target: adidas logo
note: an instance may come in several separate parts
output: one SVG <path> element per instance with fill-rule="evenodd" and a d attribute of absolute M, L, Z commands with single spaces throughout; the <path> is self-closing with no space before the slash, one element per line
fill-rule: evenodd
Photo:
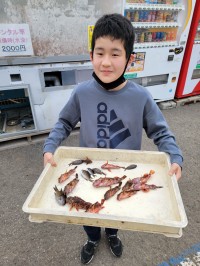
<path fill-rule="evenodd" d="M 114 110 L 111 110 L 108 114 L 108 109 L 106 104 L 102 102 L 98 104 L 97 109 L 97 129 L 98 127 L 97 134 L 97 147 L 100 148 L 115 148 L 122 142 L 131 135 L 129 129 L 125 128 L 125 127 L 121 119 L 118 118 Z"/>

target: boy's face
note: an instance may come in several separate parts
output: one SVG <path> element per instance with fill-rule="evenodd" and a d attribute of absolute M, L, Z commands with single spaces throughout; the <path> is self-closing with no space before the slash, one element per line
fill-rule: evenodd
<path fill-rule="evenodd" d="M 109 83 L 114 81 L 120 77 L 124 71 L 125 66 L 127 61 L 126 56 L 126 54 L 122 41 L 118 39 L 114 40 L 108 37 L 101 37 L 97 39 L 96 40 L 93 54 L 93 56 L 91 51 L 90 56 L 92 62 L 95 74 L 96 74 L 101 81 L 105 83 Z"/>

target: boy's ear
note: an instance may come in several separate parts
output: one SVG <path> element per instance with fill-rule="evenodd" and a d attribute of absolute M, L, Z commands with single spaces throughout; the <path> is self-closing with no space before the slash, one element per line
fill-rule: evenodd
<path fill-rule="evenodd" d="M 93 61 L 93 54 L 91 50 L 90 55 L 90 60 Z"/>

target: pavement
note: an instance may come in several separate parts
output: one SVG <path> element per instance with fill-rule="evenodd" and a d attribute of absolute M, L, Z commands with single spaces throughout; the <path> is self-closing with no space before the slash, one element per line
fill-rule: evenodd
<path fill-rule="evenodd" d="M 86 236 L 81 226 L 68 224 L 44 223 L 33 223 L 29 222 L 27 214 L 22 211 L 22 206 L 43 169 L 42 154 L 42 149 L 44 138 L 39 140 L 30 142 L 25 141 L 14 143 L 12 145 L 0 143 L 0 176 L 1 182 L 0 205 L 0 265 L 3 266 L 34 266 L 65 266 L 74 266 L 81 265 L 80 260 L 80 249 L 86 240 Z M 188 220 L 187 228 L 183 228 L 183 235 L 179 238 L 170 238 L 163 235 L 140 232 L 128 231 L 119 230 L 119 234 L 124 246 L 124 251 L 121 258 L 116 258 L 111 254 L 104 237 L 103 232 L 101 241 L 91 265 L 98 266 L 103 265 L 108 266 L 112 265 L 119 266 L 170 266 L 174 265 L 179 266 L 194 266 L 200 265 L 200 199 L 199 194 L 200 180 L 199 169 L 200 147 L 200 102 L 190 104 L 162 111 L 172 131 L 175 135 L 178 144 L 182 150 L 184 157 L 184 163 L 182 177 L 179 182 L 179 186 Z M 63 144 L 69 146 L 78 146 L 78 141 L 79 131 L 75 131 Z M 142 150 L 156 150 L 154 144 L 144 134 Z"/>

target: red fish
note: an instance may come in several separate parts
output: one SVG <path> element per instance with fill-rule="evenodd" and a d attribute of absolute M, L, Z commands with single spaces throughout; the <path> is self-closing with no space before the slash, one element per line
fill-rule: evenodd
<path fill-rule="evenodd" d="M 132 189 L 134 186 L 133 182 L 131 181 L 133 180 L 128 180 L 122 188 L 122 191 L 124 191 Z"/>
<path fill-rule="evenodd" d="M 137 191 L 133 189 L 130 190 L 124 191 L 123 191 L 117 195 L 117 200 L 120 200 L 118 201 L 128 198 L 137 193 Z"/>
<path fill-rule="evenodd" d="M 97 213 L 102 209 L 104 208 L 103 204 L 104 204 L 105 199 L 103 199 L 102 198 L 101 203 L 97 202 L 91 205 L 86 211 L 87 212 L 93 213 Z"/>
<path fill-rule="evenodd" d="M 64 187 L 64 191 L 65 195 L 67 195 L 74 190 L 75 186 L 77 185 L 79 181 L 78 176 L 78 174 L 76 174 L 76 177 Z"/>
<path fill-rule="evenodd" d="M 75 173 L 77 166 L 76 167 L 63 174 L 60 174 L 62 175 L 58 178 L 58 182 L 61 183 L 68 179 L 71 175 Z"/>
<path fill-rule="evenodd" d="M 94 187 L 110 187 L 112 185 L 116 184 L 120 182 L 127 177 L 126 176 L 125 174 L 124 176 L 120 177 L 116 177 L 118 176 L 111 178 L 113 177 L 106 177 L 100 178 L 94 181 L 93 184 Z"/>
<path fill-rule="evenodd" d="M 104 195 L 104 199 L 107 200 L 113 196 L 120 190 L 122 183 L 121 181 L 119 184 L 119 185 L 113 188 L 110 188 Z"/>
<path fill-rule="evenodd" d="M 147 174 L 147 173 L 142 176 L 143 177 L 133 178 L 132 180 L 133 184 L 145 184 L 155 172 L 154 170 L 150 170 L 149 174 Z"/>
<path fill-rule="evenodd" d="M 151 184 L 135 184 L 133 188 L 133 189 L 138 191 L 141 190 L 145 192 L 148 192 L 150 190 L 154 190 L 158 188 L 162 188 L 162 186 L 157 186 L 153 184 L 149 185 Z"/>
<path fill-rule="evenodd" d="M 69 204 L 70 206 L 70 212 L 73 207 L 76 208 L 77 212 L 80 208 L 81 209 L 87 210 L 92 204 L 89 202 L 87 202 L 80 198 L 80 197 L 75 196 L 73 197 L 67 197 L 66 200 L 66 204 Z"/>
<path fill-rule="evenodd" d="M 100 167 L 103 169 L 105 169 L 111 172 L 111 169 L 118 169 L 122 168 L 125 169 L 125 167 L 117 166 L 119 165 L 108 164 L 108 161 Z"/>

